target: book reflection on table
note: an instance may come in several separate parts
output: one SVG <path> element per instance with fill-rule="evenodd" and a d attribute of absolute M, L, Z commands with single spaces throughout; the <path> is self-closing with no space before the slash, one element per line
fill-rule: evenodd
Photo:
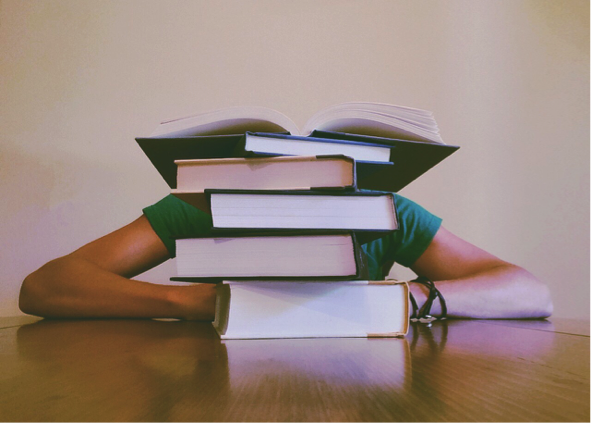
<path fill-rule="evenodd" d="M 304 339 L 285 339 L 233 340 L 223 341 L 227 351 L 231 390 L 238 392 L 249 386 L 258 386 L 261 381 L 281 380 L 299 384 L 313 382 L 317 384 L 360 386 L 383 386 L 404 390 L 410 386 L 411 364 L 408 341 L 404 338 L 306 338 Z"/>

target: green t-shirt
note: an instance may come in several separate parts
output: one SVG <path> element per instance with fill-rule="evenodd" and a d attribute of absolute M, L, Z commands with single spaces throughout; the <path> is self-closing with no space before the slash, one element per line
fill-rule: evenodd
<path fill-rule="evenodd" d="M 381 238 L 362 245 L 368 259 L 369 275 L 370 280 L 384 280 L 384 266 L 388 267 L 395 262 L 407 267 L 411 266 L 427 248 L 441 225 L 441 219 L 414 202 L 394 193 L 399 223 L 399 229 Z M 155 231 L 167 248 L 172 259 L 176 255 L 174 238 L 181 238 L 207 236 L 212 224 L 211 216 L 202 211 L 191 206 L 172 195 L 168 195 L 158 202 L 142 210 Z"/>

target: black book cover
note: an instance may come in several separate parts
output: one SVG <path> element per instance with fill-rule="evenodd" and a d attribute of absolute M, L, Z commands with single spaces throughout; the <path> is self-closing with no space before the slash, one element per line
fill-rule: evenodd
<path fill-rule="evenodd" d="M 364 189 L 396 192 L 403 188 L 458 150 L 460 146 L 424 142 L 368 136 L 346 133 L 323 131 L 313 131 L 312 136 L 325 139 L 365 142 L 386 145 L 392 147 L 391 158 L 394 166 L 385 166 L 367 162 L 357 162 L 358 189 Z"/>
<path fill-rule="evenodd" d="M 188 159 L 201 159 L 235 157 L 233 154 L 242 138 L 244 134 L 235 134 L 232 135 L 198 136 L 177 138 L 136 138 L 136 141 L 151 162 L 171 188 L 176 188 L 177 182 L 177 167 L 174 161 Z"/>

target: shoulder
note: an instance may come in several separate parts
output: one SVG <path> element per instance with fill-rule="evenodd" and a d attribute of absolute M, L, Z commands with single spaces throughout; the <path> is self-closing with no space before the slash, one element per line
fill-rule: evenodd
<path fill-rule="evenodd" d="M 442 224 L 442 219 L 415 202 L 405 197 L 398 194 L 394 194 L 395 203 L 398 219 L 399 228 L 394 233 L 393 238 L 394 242 L 392 246 L 393 252 L 396 262 L 408 267 L 414 263 L 418 258 L 429 246 Z"/>

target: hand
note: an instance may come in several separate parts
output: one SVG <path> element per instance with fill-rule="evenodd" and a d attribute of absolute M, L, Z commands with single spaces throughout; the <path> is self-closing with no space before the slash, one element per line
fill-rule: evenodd
<path fill-rule="evenodd" d="M 215 307 L 216 293 L 215 284 L 207 284 L 196 284 L 182 287 L 174 292 L 173 300 L 177 306 L 179 318 L 186 320 L 213 321 L 215 316 Z"/>

